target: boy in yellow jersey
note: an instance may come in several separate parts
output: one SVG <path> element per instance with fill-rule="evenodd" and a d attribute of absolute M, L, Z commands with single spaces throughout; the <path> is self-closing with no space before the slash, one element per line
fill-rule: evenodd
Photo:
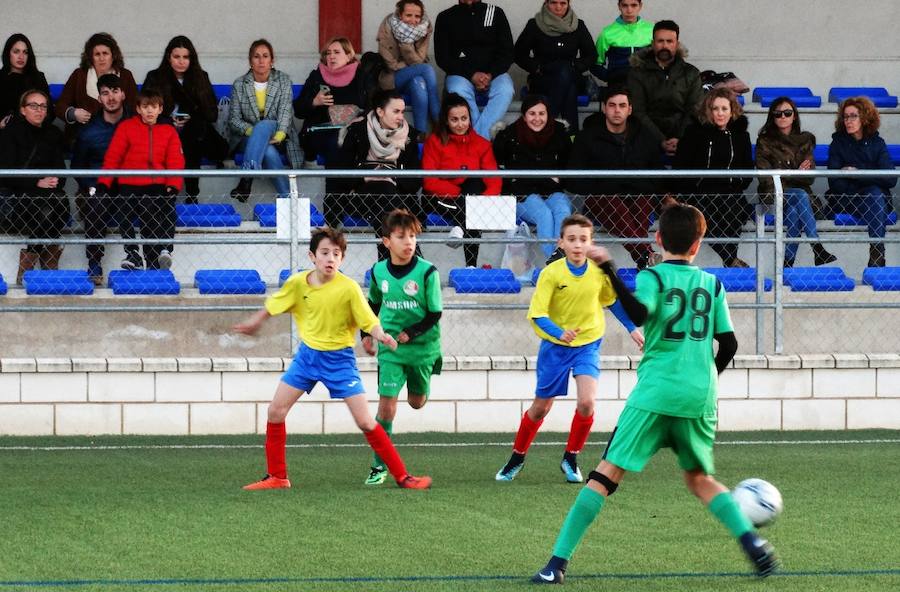
<path fill-rule="evenodd" d="M 570 371 L 574 377 L 577 389 L 577 404 L 563 458 L 560 467 L 568 483 L 579 483 L 583 481 L 577 462 L 577 455 L 584 446 L 593 423 L 594 402 L 599 374 L 599 352 L 605 329 L 603 307 L 608 307 L 628 331 L 637 345 L 642 348 L 644 338 L 619 304 L 609 278 L 587 255 L 593 244 L 593 223 L 583 215 L 575 214 L 563 219 L 559 244 L 566 256 L 552 262 L 541 272 L 528 312 L 528 317 L 541 340 L 537 364 L 537 384 L 533 403 L 522 417 L 509 461 L 495 476 L 496 481 L 512 481 L 524 466 L 525 456 L 545 416 L 549 413 L 555 397 L 567 395 Z"/>
<path fill-rule="evenodd" d="M 309 257 L 315 269 L 292 275 L 278 292 L 268 298 L 264 308 L 233 328 L 237 332 L 252 336 L 270 316 L 289 312 L 293 313 L 302 342 L 291 365 L 282 377 L 269 408 L 265 447 L 268 470 L 263 479 L 245 486 L 244 490 L 280 489 L 292 487 L 287 477 L 285 454 L 286 436 L 285 419 L 293 404 L 320 381 L 325 385 L 331 398 L 344 400 L 356 424 L 363 432 L 369 444 L 382 459 L 400 488 L 425 489 L 431 485 L 431 477 L 414 477 L 407 472 L 402 460 L 384 429 L 374 419 L 367 404 L 353 349 L 356 328 L 361 328 L 379 342 L 393 349 L 397 347 L 395 339 L 384 332 L 366 300 L 359 285 L 338 271 L 346 249 L 346 240 L 342 232 L 324 227 L 312 234 L 309 249 Z"/>

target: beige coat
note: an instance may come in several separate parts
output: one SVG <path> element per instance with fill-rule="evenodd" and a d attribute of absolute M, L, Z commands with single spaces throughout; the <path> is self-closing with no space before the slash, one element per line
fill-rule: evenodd
<path fill-rule="evenodd" d="M 400 44 L 393 35 L 390 25 L 390 15 L 387 15 L 381 24 L 377 34 L 378 52 L 385 61 L 386 69 L 379 76 L 379 86 L 385 90 L 395 88 L 394 72 L 408 66 L 429 62 L 428 53 L 429 42 L 433 32 L 433 23 L 429 24 L 428 32 L 425 37 L 413 44 Z"/>

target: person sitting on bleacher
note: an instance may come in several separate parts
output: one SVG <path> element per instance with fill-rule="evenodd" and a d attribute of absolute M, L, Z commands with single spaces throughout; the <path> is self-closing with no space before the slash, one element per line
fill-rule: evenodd
<path fill-rule="evenodd" d="M 398 0 L 395 11 L 386 17 L 379 28 L 377 36 L 378 50 L 385 63 L 386 67 L 379 76 L 379 84 L 382 89 L 390 89 L 394 88 L 410 98 L 414 125 L 417 130 L 424 133 L 430 128 L 429 121 L 434 122 L 439 117 L 440 101 L 434 67 L 429 63 L 428 52 L 429 42 L 434 28 L 426 14 L 422 0 Z"/>
<path fill-rule="evenodd" d="M 12 117 L 0 137 L 0 169 L 65 169 L 62 132 L 55 126 L 42 125 L 49 112 L 50 102 L 49 97 L 43 90 L 29 90 L 21 96 L 18 113 Z M 15 229 L 31 239 L 58 239 L 69 218 L 69 204 L 64 192 L 65 178 L 48 176 L 39 178 L 11 177 L 4 181 L 15 197 L 13 216 Z M 42 269 L 57 270 L 63 247 L 57 244 L 28 244 L 20 253 L 17 281 L 21 286 L 24 272 L 35 268 L 39 262 Z"/>
<path fill-rule="evenodd" d="M 336 167 L 344 169 L 403 170 L 415 170 L 422 169 L 416 140 L 418 133 L 404 118 L 405 101 L 396 89 L 377 91 L 373 97 L 373 108 L 360 119 L 341 132 Z M 417 215 L 421 222 L 424 218 L 416 196 L 422 185 L 421 178 L 358 177 L 338 180 L 338 189 L 343 193 L 353 193 L 352 210 L 354 214 L 363 216 L 374 229 L 376 236 L 381 237 L 383 218 L 389 212 L 395 209 L 404 209 Z M 379 261 L 389 257 L 388 249 L 379 242 L 377 248 Z"/>
<path fill-rule="evenodd" d="M 653 23 L 641 18 L 642 0 L 618 0 L 620 15 L 614 22 L 603 29 L 596 42 L 597 60 L 590 70 L 599 79 L 607 82 L 609 86 L 626 83 L 631 56 L 636 52 L 650 45 L 653 37 Z"/>
<path fill-rule="evenodd" d="M 435 56 L 437 64 L 446 72 L 445 86 L 447 94 L 457 94 L 468 100 L 473 130 L 483 138 L 490 140 L 492 127 L 505 116 L 514 95 L 513 81 L 508 72 L 514 60 L 514 49 L 512 35 L 506 15 L 500 7 L 477 0 L 459 0 L 458 4 L 440 12 L 435 23 Z M 475 94 L 487 95 L 487 102 L 483 111 L 479 111 Z"/>
<path fill-rule="evenodd" d="M 812 133 L 801 130 L 799 113 L 793 100 L 787 97 L 780 97 L 771 102 L 766 122 L 760 130 L 756 146 L 756 164 L 758 169 L 810 170 L 815 168 L 813 152 L 816 144 L 816 138 Z M 817 238 L 816 220 L 811 203 L 813 177 L 783 177 L 782 181 L 784 200 L 784 216 L 785 236 L 798 237 L 803 230 L 809 238 Z M 816 267 L 836 261 L 836 257 L 827 251 L 821 243 L 811 243 Z M 771 204 L 773 199 L 774 183 L 772 177 L 759 177 L 759 190 L 763 202 Z M 785 244 L 784 255 L 784 267 L 793 267 L 798 249 L 799 243 Z"/>
<path fill-rule="evenodd" d="M 734 92 L 726 88 L 715 88 L 707 93 L 698 111 L 700 123 L 688 127 L 679 143 L 673 161 L 672 169 L 709 170 L 745 170 L 754 168 L 748 122 Z M 744 223 L 748 218 L 751 208 L 743 193 L 752 181 L 751 177 L 723 177 L 717 178 L 683 178 L 673 182 L 684 202 L 697 207 L 705 216 L 708 223 L 707 238 L 738 238 Z M 738 257 L 738 242 L 710 243 L 710 247 L 720 256 L 725 267 L 748 267 L 747 263 Z"/>
<path fill-rule="evenodd" d="M 134 219 L 139 222 L 142 239 L 173 239 L 176 228 L 175 200 L 183 185 L 183 178 L 173 173 L 184 168 L 184 159 L 178 134 L 172 125 L 158 122 L 163 110 L 163 97 L 154 89 L 143 89 L 138 94 L 136 110 L 137 115 L 121 122 L 116 129 L 105 156 L 103 168 L 107 176 L 98 177 L 97 190 L 101 195 L 108 194 L 115 183 L 119 197 L 119 216 L 125 221 L 119 224 L 123 239 L 135 239 Z M 126 256 L 121 265 L 124 270 L 143 270 L 145 258 L 147 269 L 169 269 L 172 265 L 173 244 L 143 244 L 143 260 L 137 244 L 125 244 Z M 149 177 L 109 177 L 111 170 L 148 169 L 159 170 L 160 174 Z"/>
<path fill-rule="evenodd" d="M 631 58 L 632 68 L 628 71 L 627 84 L 632 95 L 633 112 L 650 132 L 656 136 L 665 153 L 671 156 L 675 154 L 680 139 L 689 125 L 696 121 L 695 110 L 703 98 L 703 93 L 699 70 L 684 60 L 688 51 L 679 43 L 679 26 L 671 20 L 663 20 L 654 24 L 652 46 L 635 54 Z"/>
<path fill-rule="evenodd" d="M 562 117 L 573 132 L 579 129 L 577 102 L 578 96 L 586 81 L 584 75 L 597 58 L 596 50 L 592 37 L 583 20 L 579 19 L 570 5 L 569 0 L 544 0 L 540 10 L 527 24 L 515 43 L 515 62 L 528 73 L 528 93 L 545 95 L 549 101 L 550 118 Z"/>
<path fill-rule="evenodd" d="M 123 55 L 115 39 L 108 33 L 101 32 L 91 36 L 85 44 L 79 67 L 74 70 L 68 79 L 55 106 L 55 114 L 66 123 L 66 139 L 70 146 L 79 131 L 101 108 L 98 98 L 97 81 L 103 74 L 112 73 L 120 77 L 128 108 L 134 108 L 137 94 L 137 87 L 132 73 L 124 67 Z"/>
<path fill-rule="evenodd" d="M 110 73 L 100 77 L 97 83 L 102 110 L 86 124 L 76 139 L 71 163 L 73 169 L 101 169 L 108 148 L 118 124 L 132 115 L 125 105 L 125 97 L 119 77 Z M 97 178 L 76 177 L 79 189 L 78 193 L 83 203 L 82 218 L 86 239 L 101 239 L 105 237 L 110 218 L 117 213 L 115 199 L 103 194 L 91 193 L 91 188 L 96 188 Z M 97 286 L 101 285 L 103 280 L 102 261 L 105 249 L 103 244 L 87 244 L 85 248 L 89 278 Z M 119 215 L 119 225 L 133 223 Z"/>
<path fill-rule="evenodd" d="M 290 77 L 284 72 L 274 67 L 275 55 L 272 45 L 265 39 L 258 39 L 251 43 L 248 55 L 250 68 L 248 72 L 235 80 L 232 86 L 229 115 L 229 127 L 232 133 L 238 136 L 237 150 L 243 152 L 242 168 L 246 170 L 283 170 L 282 152 L 286 152 L 291 167 L 300 168 L 302 164 L 302 155 L 291 109 L 293 86 Z M 231 197 L 241 202 L 248 201 L 252 188 L 252 177 L 241 178 L 238 184 L 231 192 Z M 290 191 L 287 177 L 280 176 L 271 178 L 278 197 L 287 197 Z"/>
<path fill-rule="evenodd" d="M 549 116 L 549 100 L 542 95 L 528 95 L 522 103 L 521 116 L 515 123 L 499 132 L 493 143 L 494 154 L 499 168 L 510 170 L 561 170 L 567 167 L 572 146 L 568 131 L 564 123 L 553 119 Z M 546 257 L 550 257 L 557 248 L 556 241 L 560 235 L 562 221 L 572 213 L 572 205 L 558 177 L 537 178 L 533 177 L 518 178 L 504 177 L 502 193 L 516 195 L 516 217 L 535 226 L 538 239 L 550 239 L 540 245 Z"/>
<path fill-rule="evenodd" d="M 164 98 L 163 116 L 169 118 L 179 133 L 184 153 L 186 169 L 198 169 L 203 157 L 215 162 L 221 162 L 228 155 L 228 143 L 218 133 L 214 126 L 218 117 L 217 101 L 207 73 L 201 68 L 196 50 L 189 38 L 180 34 L 169 41 L 158 69 L 147 72 L 143 87 L 157 89 Z M 185 177 L 186 203 L 198 203 L 199 181 L 198 177 Z"/>
<path fill-rule="evenodd" d="M 438 213 L 454 225 L 450 231 L 448 245 L 454 248 L 460 247 L 460 238 L 481 238 L 480 230 L 468 229 L 465 223 L 466 219 L 465 200 L 466 195 L 500 195 L 503 181 L 498 177 L 481 178 L 465 176 L 465 170 L 494 170 L 498 168 L 490 143 L 473 130 L 468 100 L 452 92 L 445 97 L 435 132 L 429 136 L 425 143 L 422 160 L 422 168 L 428 170 L 461 170 L 459 177 L 426 177 L 423 181 L 423 190 L 429 194 L 427 211 Z M 477 267 L 479 243 L 467 243 L 463 247 L 466 267 Z"/>
<path fill-rule="evenodd" d="M 45 92 L 49 96 L 49 86 L 43 73 L 37 69 L 35 55 L 30 41 L 24 34 L 17 33 L 10 36 L 5 43 L 2 56 L 2 68 L 0 68 L 0 131 L 4 128 L 14 114 L 18 113 L 21 96 L 26 90 L 35 89 Z M 52 110 L 47 113 L 44 125 L 50 124 L 54 118 Z"/>
<path fill-rule="evenodd" d="M 575 139 L 569 164 L 569 169 L 634 170 L 662 168 L 661 149 L 654 135 L 634 116 L 629 90 L 623 86 L 612 86 L 601 103 L 601 113 L 589 117 Z M 610 235 L 628 238 L 642 238 L 644 242 L 633 242 L 622 244 L 640 270 L 659 261 L 647 239 L 651 216 L 657 204 L 657 196 L 663 191 L 659 179 L 639 177 L 622 178 L 571 178 L 567 180 L 567 188 L 585 197 L 584 209 L 586 214 L 599 222 Z"/>
<path fill-rule="evenodd" d="M 848 98 L 840 104 L 829 151 L 828 168 L 846 170 L 895 169 L 884 139 L 879 136 L 880 117 L 877 109 L 869 98 L 863 97 Z M 891 190 L 897 183 L 897 177 L 886 176 L 871 178 L 853 178 L 830 177 L 828 181 L 830 190 L 838 200 L 837 209 L 844 208 L 859 215 L 867 225 L 869 236 L 873 238 L 884 238 L 886 233 L 886 220 L 891 208 Z M 868 267 L 884 267 L 886 263 L 884 243 L 871 243 Z"/>

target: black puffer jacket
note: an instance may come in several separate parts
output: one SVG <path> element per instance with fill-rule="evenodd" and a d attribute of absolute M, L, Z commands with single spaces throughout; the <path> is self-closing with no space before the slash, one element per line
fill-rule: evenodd
<path fill-rule="evenodd" d="M 0 168 L 9 169 L 66 169 L 63 149 L 63 134 L 56 126 L 36 127 L 27 122 L 21 114 L 15 114 L 0 137 Z M 34 197 L 64 194 L 62 189 L 67 180 L 60 176 L 57 190 L 37 187 L 40 177 L 11 177 L 2 180 L 2 183 L 16 195 Z"/>
<path fill-rule="evenodd" d="M 576 169 L 633 170 L 662 168 L 661 149 L 655 135 L 651 133 L 633 116 L 629 118 L 624 136 L 614 135 L 608 130 L 604 116 L 590 116 L 585 122 L 583 130 L 576 136 L 568 169 Z M 568 178 L 567 187 L 574 193 L 585 195 L 648 195 L 661 193 L 661 184 L 659 179 L 633 177 L 635 178 Z"/>
<path fill-rule="evenodd" d="M 754 168 L 747 118 L 743 115 L 729 123 L 726 130 L 721 130 L 711 124 L 696 124 L 689 127 L 679 142 L 673 161 L 672 168 L 686 170 L 730 170 L 739 169 L 748 170 Z M 751 184 L 752 177 L 723 177 L 719 178 L 682 179 L 676 180 L 674 190 L 683 194 L 740 194 Z"/>
<path fill-rule="evenodd" d="M 566 168 L 570 155 L 571 143 L 566 126 L 559 121 L 551 120 L 546 124 L 554 126 L 552 135 L 546 145 L 540 148 L 524 145 L 517 137 L 516 124 L 512 124 L 498 133 L 493 143 L 493 151 L 499 168 L 510 170 L 557 170 Z M 560 182 L 551 178 L 517 178 L 505 177 L 503 181 L 503 194 L 514 194 L 520 202 L 530 194 L 545 195 L 565 190 Z"/>
<path fill-rule="evenodd" d="M 532 17 L 528 22 L 516 41 L 514 47 L 516 64 L 531 74 L 539 74 L 542 67 L 548 64 L 562 62 L 570 64 L 579 73 L 585 73 L 597 60 L 597 51 L 590 33 L 582 19 L 578 20 L 578 27 L 575 31 L 552 37 L 542 32 Z"/>

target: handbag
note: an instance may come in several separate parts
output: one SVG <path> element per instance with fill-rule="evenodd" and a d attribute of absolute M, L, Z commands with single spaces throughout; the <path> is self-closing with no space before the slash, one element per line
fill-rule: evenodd
<path fill-rule="evenodd" d="M 329 119 L 332 125 L 347 126 L 363 111 L 358 106 L 351 104 L 345 104 L 337 105 L 328 106 L 328 111 Z"/>
<path fill-rule="evenodd" d="M 541 259 L 541 255 L 538 254 L 539 244 L 535 242 L 529 225 L 523 221 L 516 228 L 506 231 L 506 238 L 512 241 L 506 244 L 501 261 L 501 267 L 512 271 L 513 275 L 518 278 L 530 281 L 532 273 Z"/>

